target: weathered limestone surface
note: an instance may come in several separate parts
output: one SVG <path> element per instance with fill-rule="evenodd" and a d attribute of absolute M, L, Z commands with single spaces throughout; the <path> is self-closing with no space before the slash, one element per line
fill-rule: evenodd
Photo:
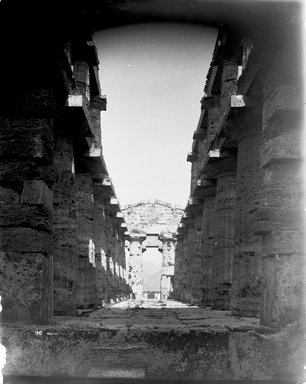
<path fill-rule="evenodd" d="M 162 254 L 161 277 L 161 282 L 160 286 L 161 294 L 161 299 L 167 299 L 170 295 L 173 289 L 172 284 L 172 278 L 174 275 L 175 251 L 175 247 L 176 239 L 172 237 L 163 237 L 159 237 L 163 244 L 162 249 Z"/>
<path fill-rule="evenodd" d="M 158 228 L 159 233 L 170 233 L 175 232 L 183 211 L 180 207 L 158 200 L 148 200 L 146 201 L 141 201 L 135 204 L 126 206 L 122 209 L 124 217 L 130 231 L 131 232 L 136 229 L 144 233 L 146 233 L 152 229 Z"/>
<path fill-rule="evenodd" d="M 233 136 L 238 142 L 237 169 L 237 188 L 235 224 L 235 249 L 233 269 L 233 278 L 231 294 L 231 308 L 233 314 L 246 315 L 259 315 L 260 297 L 261 263 L 261 238 L 255 234 L 253 225 L 262 194 L 262 171 L 260 167 L 260 148 L 262 143 L 261 126 L 261 111 L 259 107 L 251 111 L 244 111 L 229 121 L 228 126 L 226 130 L 227 134 Z"/>
<path fill-rule="evenodd" d="M 215 172 L 216 176 L 215 218 L 213 251 L 212 264 L 212 275 L 211 279 L 212 289 L 212 308 L 228 310 L 230 306 L 230 291 L 232 283 L 232 275 L 234 246 L 235 214 L 236 182 L 236 157 L 231 158 L 225 158 L 216 162 L 215 164 L 217 168 Z"/>
<path fill-rule="evenodd" d="M 203 221 L 203 241 L 201 265 L 201 271 L 202 275 L 201 284 L 202 295 L 201 300 L 201 304 L 205 306 L 212 306 L 212 266 L 214 243 L 215 219 L 215 195 L 216 191 L 215 187 L 211 187 L 207 188 L 203 192 L 203 215 L 202 213 Z"/>
<path fill-rule="evenodd" d="M 93 188 L 94 196 L 94 232 L 95 254 L 95 263 L 97 295 L 98 306 L 99 306 L 105 303 L 107 299 L 107 269 L 106 252 L 107 248 L 106 239 L 105 210 L 103 195 L 103 188 L 99 185 L 94 184 Z"/>
<path fill-rule="evenodd" d="M 202 260 L 202 303 L 217 308 L 231 308 L 232 315 L 247 316 L 260 316 L 261 323 L 277 327 L 292 323 L 305 309 L 305 287 L 303 275 L 305 264 L 303 254 L 305 246 L 305 227 L 303 198 L 304 194 L 303 171 L 301 152 L 304 137 L 302 130 L 304 121 L 302 104 L 303 98 L 301 75 L 302 69 L 300 39 L 298 35 L 299 21 L 298 8 L 292 7 L 283 21 L 285 27 L 281 31 L 274 26 L 267 34 L 258 29 L 255 35 L 245 35 L 242 31 L 220 28 L 201 103 L 201 113 L 197 129 L 193 136 L 192 151 L 186 160 L 192 162 L 191 177 L 191 199 L 199 198 L 203 201 Z M 191 237 L 192 229 L 183 227 L 190 208 L 188 203 L 178 229 L 179 236 L 178 247 L 180 260 L 175 271 L 174 282 L 174 297 L 183 297 L 192 302 L 190 279 L 196 254 L 196 247 L 185 246 Z M 217 166 L 237 152 L 237 173 L 223 174 Z M 217 180 L 215 201 L 208 203 L 202 192 L 209 186 L 213 187 L 212 180 Z M 213 251 L 210 252 L 206 225 L 214 215 Z M 182 249 L 188 249 L 186 256 L 182 257 Z M 211 253 L 211 263 L 206 259 Z M 210 203 L 212 213 L 207 210 Z M 202 146 L 206 139 L 208 146 Z"/>
<path fill-rule="evenodd" d="M 305 325 L 303 321 L 298 321 L 280 331 L 259 325 L 259 318 L 243 318 L 239 320 L 229 316 L 229 312 L 170 306 L 167 310 L 158 308 L 147 308 L 137 309 L 133 303 L 128 303 L 128 309 L 105 308 L 92 313 L 86 318 L 73 318 L 62 320 L 58 318 L 56 326 L 27 327 L 5 326 L 1 331 L 2 343 L 6 346 L 8 359 L 4 371 L 5 375 L 21 374 L 26 375 L 87 377 L 92 376 L 108 378 L 116 374 L 117 378 L 124 377 L 127 371 L 133 378 L 135 374 L 141 372 L 143 378 L 151 379 L 204 380 L 243 380 L 273 380 L 277 382 L 292 383 L 301 382 L 303 378 L 305 339 Z M 39 353 L 39 358 L 33 359 Z"/>
<path fill-rule="evenodd" d="M 260 207 L 261 218 L 259 218 L 260 233 L 262 237 L 263 257 L 263 279 L 261 310 L 261 317 L 263 324 L 275 325 L 282 325 L 290 323 L 305 310 L 305 302 L 304 297 L 305 289 L 304 276 L 305 260 L 304 253 L 305 249 L 304 236 L 303 204 L 301 198 L 304 185 L 302 177 L 303 173 L 300 142 L 303 124 L 301 109 L 302 91 L 300 82 L 296 72 L 298 69 L 296 61 L 292 66 L 287 61 L 282 61 L 282 65 L 272 64 L 264 78 L 263 93 L 264 104 L 263 109 L 263 145 L 261 149 L 260 159 L 263 170 L 263 201 Z M 279 51 L 276 59 L 283 59 L 288 51 L 296 57 L 296 47 L 288 47 L 289 41 L 285 41 Z"/>
<path fill-rule="evenodd" d="M 95 245 L 93 241 L 94 227 L 94 210 L 93 187 L 92 179 L 90 175 L 76 173 L 76 177 L 74 187 L 74 191 L 76 203 L 76 211 L 78 226 L 78 230 L 77 234 L 78 238 L 78 246 L 77 250 L 78 254 L 78 291 L 77 300 L 79 308 L 94 308 L 97 304 L 96 297 L 96 284 L 95 261 Z"/>
<path fill-rule="evenodd" d="M 54 214 L 53 237 L 53 248 L 54 292 L 53 296 L 54 304 L 54 313 L 58 315 L 63 314 L 75 314 L 77 305 L 76 301 L 78 274 L 78 257 L 77 246 L 78 242 L 77 235 L 77 219 L 74 193 L 73 188 L 75 176 L 73 169 L 74 162 L 72 137 L 60 137 L 56 138 L 55 153 L 55 164 L 57 168 L 57 181 L 54 187 Z"/>
<path fill-rule="evenodd" d="M 202 244 L 202 220 L 203 222 L 202 215 L 202 210 L 199 211 L 201 212 L 195 213 L 196 216 L 194 220 L 194 244 L 193 259 L 191 260 L 192 268 L 191 285 L 192 303 L 199 303 L 201 299 L 201 276 L 202 270 L 201 272 Z"/>
<path fill-rule="evenodd" d="M 160 268 L 160 288 L 162 299 L 167 299 L 172 289 L 174 258 L 171 256 L 174 251 L 176 241 L 175 236 L 177 226 L 182 214 L 183 210 L 168 203 L 157 200 L 148 200 L 124 207 L 123 212 L 130 236 L 129 243 L 127 249 L 129 253 L 128 279 L 129 283 L 132 287 L 134 295 L 138 298 L 142 295 L 143 289 L 143 259 L 142 252 L 147 248 L 155 248 L 161 250 L 162 254 L 162 260 Z M 164 239 L 172 238 L 171 245 L 171 250 L 168 251 L 168 246 L 164 243 Z"/>
<path fill-rule="evenodd" d="M 50 107 L 49 115 L 46 110 L 38 112 L 35 107 L 40 107 L 35 102 L 45 91 L 32 90 L 27 96 L 27 105 L 20 93 L 20 104 L 15 104 L 15 115 L 9 111 L 0 121 L 0 187 L 1 191 L 0 214 L 0 224 L 1 278 L 0 285 L 3 309 L 1 316 L 2 321 L 22 323 L 48 323 L 52 317 L 52 250 L 53 193 L 51 189 L 55 179 L 53 164 L 53 119 L 51 111 L 55 105 L 51 94 L 44 100 L 46 109 Z"/>
<path fill-rule="evenodd" d="M 130 236 L 129 247 L 129 271 L 128 269 L 129 277 L 129 282 L 133 293 L 136 298 L 141 298 L 143 294 L 143 268 L 142 251 L 142 247 L 141 243 L 145 240 L 145 236 L 138 236 Z"/>

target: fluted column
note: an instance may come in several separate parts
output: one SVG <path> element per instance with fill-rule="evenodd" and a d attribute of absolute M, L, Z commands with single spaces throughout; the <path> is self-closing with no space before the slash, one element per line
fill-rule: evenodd
<path fill-rule="evenodd" d="M 107 299 L 107 258 L 106 254 L 107 250 L 106 232 L 104 196 L 103 189 L 103 184 L 102 179 L 94 183 L 93 191 L 94 193 L 94 232 L 95 254 L 95 269 L 96 277 L 97 297 L 97 301 L 99 306 L 103 306 Z"/>
<path fill-rule="evenodd" d="M 8 82 L 2 81 L 2 93 L 6 95 L 0 118 L 0 151 L 1 155 L 0 174 L 0 261 L 1 277 L 0 292 L 3 309 L 0 317 L 4 322 L 30 324 L 44 324 L 52 320 L 53 269 L 52 240 L 53 220 L 53 194 L 52 187 L 55 181 L 56 173 L 54 167 L 54 115 L 56 104 L 54 93 L 54 84 L 49 80 L 52 76 L 47 61 L 37 63 L 29 59 L 25 65 L 24 69 L 27 75 L 11 81 L 10 76 Z M 11 57 L 6 57 L 5 61 L 9 67 Z M 31 42 L 27 48 L 31 51 Z M 3 115 L 3 108 L 7 111 Z M 39 89 L 36 84 L 41 84 Z"/>
<path fill-rule="evenodd" d="M 183 251 L 183 238 L 184 234 L 183 225 L 184 224 L 180 223 L 177 231 L 176 240 L 177 238 L 175 249 L 175 264 L 174 268 L 173 287 L 173 292 L 172 297 L 176 300 L 181 300 L 181 293 L 183 281 L 184 260 Z"/>
<path fill-rule="evenodd" d="M 295 52 L 295 45 L 288 42 L 290 46 L 293 64 L 288 59 L 288 49 L 278 51 L 279 55 L 275 59 L 275 65 L 270 68 L 270 72 L 263 80 L 263 144 L 260 157 L 263 171 L 263 197 L 257 224 L 262 237 L 263 251 L 263 262 L 261 322 L 268 325 L 282 325 L 294 322 L 305 309 L 305 241 L 305 230 L 303 218 L 304 209 L 303 190 L 303 179 L 305 175 L 301 156 L 301 152 L 303 140 L 302 131 L 304 124 L 302 117 L 302 85 L 297 76 L 296 59 L 299 52 Z"/>
<path fill-rule="evenodd" d="M 93 308 L 97 306 L 96 282 L 95 261 L 94 227 L 94 209 L 93 188 L 92 177 L 88 174 L 76 173 L 75 186 L 74 184 L 78 227 L 78 292 L 77 296 L 79 308 Z"/>
<path fill-rule="evenodd" d="M 130 235 L 129 256 L 129 283 L 131 287 L 133 293 L 136 299 L 142 299 L 143 295 L 143 264 L 142 251 L 142 247 L 141 243 L 145 240 L 145 236 L 135 235 Z"/>
<path fill-rule="evenodd" d="M 232 281 L 232 270 L 234 247 L 235 211 L 236 185 L 236 157 L 227 157 L 218 160 L 213 163 L 208 165 L 208 167 L 213 167 L 216 180 L 215 216 L 214 240 L 212 266 L 212 302 L 213 308 L 227 310 L 230 308 L 230 292 Z"/>
<path fill-rule="evenodd" d="M 194 299 L 192 295 L 192 284 L 194 271 L 193 264 L 194 252 L 195 248 L 195 244 L 194 242 L 195 238 L 194 217 L 188 217 L 184 221 L 187 228 L 186 233 L 186 237 L 184 243 L 184 262 L 186 263 L 185 276 L 185 280 L 183 288 L 183 300 L 191 303 Z"/>
<path fill-rule="evenodd" d="M 233 269 L 233 277 L 231 295 L 231 309 L 233 315 L 248 316 L 259 316 L 260 294 L 261 262 L 261 238 L 257 235 L 254 229 L 254 218 L 260 202 L 262 191 L 262 171 L 260 167 L 260 148 L 262 140 L 261 127 L 261 107 L 240 111 L 230 120 L 226 122 L 225 132 L 238 142 L 237 170 L 237 180 L 235 234 L 235 247 Z"/>
<path fill-rule="evenodd" d="M 57 136 L 55 144 L 55 165 L 57 169 L 57 181 L 54 187 L 54 229 L 53 233 L 54 285 L 54 314 L 59 315 L 71 315 L 76 313 L 77 303 L 78 269 L 78 254 L 77 223 L 74 190 L 74 166 L 73 143 L 71 137 L 63 136 Z"/>
<path fill-rule="evenodd" d="M 192 236 L 190 240 L 189 255 L 189 269 L 190 289 L 191 299 L 193 303 L 198 303 L 200 302 L 202 290 L 201 289 L 201 268 L 202 246 L 202 201 L 193 197 L 189 199 L 188 204 L 186 208 L 187 216 L 187 223 L 190 227 L 189 231 L 192 231 Z"/>
<path fill-rule="evenodd" d="M 175 254 L 175 249 L 176 239 L 171 236 L 161 236 L 160 239 L 162 242 L 162 254 L 161 277 L 160 287 L 161 295 L 161 300 L 167 300 L 170 294 L 173 290 L 172 283 L 172 277 L 174 276 Z"/>
<path fill-rule="evenodd" d="M 212 288 L 211 284 L 212 274 L 212 268 L 213 248 L 215 224 L 215 196 L 216 194 L 215 181 L 203 179 L 204 180 L 198 180 L 198 187 L 197 196 L 203 201 L 202 208 L 202 238 L 200 271 L 201 277 L 200 283 L 201 289 L 201 293 L 200 304 L 206 307 L 211 305 L 212 295 Z"/>

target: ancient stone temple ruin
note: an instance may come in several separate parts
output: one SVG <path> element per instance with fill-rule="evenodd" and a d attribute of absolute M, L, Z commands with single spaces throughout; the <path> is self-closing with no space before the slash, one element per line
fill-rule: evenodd
<path fill-rule="evenodd" d="M 238 2 L 200 0 L 128 1 L 30 1 L 1 0 L 0 5 L 1 86 L 0 99 L 0 294 L 1 300 L 0 365 L 4 364 L 4 346 L 6 350 L 6 362 L 3 372 L 6 383 L 35 382 L 32 376 L 81 379 L 85 383 L 91 378 L 117 380 L 127 378 L 171 380 L 229 381 L 264 380 L 276 383 L 295 384 L 305 382 L 306 350 L 305 334 L 305 202 L 302 151 L 304 119 L 303 58 L 302 30 L 304 8 L 301 2 L 254 1 Z M 199 122 L 193 134 L 192 151 L 187 155 L 191 166 L 190 195 L 184 211 L 155 200 L 121 208 L 103 154 L 103 122 L 107 101 L 99 76 L 103 69 L 99 62 L 93 36 L 95 31 L 147 21 L 193 23 L 215 28 L 218 32 L 210 68 L 204 85 L 204 94 L 199 106 Z M 162 255 L 161 276 L 161 297 L 179 300 L 181 306 L 173 309 L 118 308 L 126 298 L 143 296 L 142 256 L 145 248 L 158 247 Z"/>
<path fill-rule="evenodd" d="M 261 323 L 267 325 L 285 325 L 295 320 L 304 310 L 303 294 L 304 290 L 303 216 L 304 210 L 302 174 L 301 139 L 303 124 L 301 69 L 297 44 L 292 44 L 292 35 L 279 31 L 270 39 L 261 40 L 233 31 L 220 28 L 218 35 L 201 102 L 201 115 L 193 137 L 192 150 L 186 159 L 192 163 L 190 197 L 179 227 L 174 284 L 174 297 L 216 309 L 231 310 L 232 315 L 247 316 L 260 316 Z"/>
<path fill-rule="evenodd" d="M 145 250 L 149 248 L 157 248 L 162 254 L 160 285 L 160 299 L 167 299 L 170 295 L 173 289 L 174 262 L 176 238 L 175 238 L 177 227 L 183 213 L 183 209 L 161 201 L 156 200 L 154 201 L 143 201 L 123 208 L 122 210 L 128 228 L 129 238 L 126 242 L 126 245 L 129 257 L 128 266 L 129 264 L 128 279 L 132 291 L 136 298 L 143 298 L 143 260 L 142 255 Z"/>

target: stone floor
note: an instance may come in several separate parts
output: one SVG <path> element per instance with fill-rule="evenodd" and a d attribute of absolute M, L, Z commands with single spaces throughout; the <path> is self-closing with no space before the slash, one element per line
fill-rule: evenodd
<path fill-rule="evenodd" d="M 230 311 L 223 311 L 206 309 L 171 300 L 166 301 L 144 300 L 128 300 L 114 304 L 110 304 L 101 309 L 91 312 L 85 312 L 78 317 L 71 318 L 59 317 L 55 317 L 55 323 L 61 326 L 78 327 L 92 327 L 108 329 L 160 329 L 173 329 L 182 331 L 192 329 L 201 329 L 207 327 L 215 329 L 223 329 L 232 330 L 239 329 L 240 331 L 259 330 L 263 333 L 271 331 L 271 329 L 260 325 L 258 318 L 231 317 Z"/>
<path fill-rule="evenodd" d="M 144 301 L 129 300 L 104 307 L 95 311 L 86 311 L 75 317 L 55 317 L 52 324 L 42 326 L 5 324 L 1 330 L 2 342 L 7 349 L 7 362 L 3 372 L 8 378 L 15 375 L 49 377 L 118 378 L 183 380 L 275 380 L 279 383 L 296 383 L 304 374 L 304 354 L 306 342 L 305 324 L 300 322 L 292 324 L 281 330 L 273 329 L 259 325 L 259 318 L 247 318 L 231 316 L 229 311 L 220 311 L 201 308 L 169 300 L 165 302 L 152 300 Z"/>

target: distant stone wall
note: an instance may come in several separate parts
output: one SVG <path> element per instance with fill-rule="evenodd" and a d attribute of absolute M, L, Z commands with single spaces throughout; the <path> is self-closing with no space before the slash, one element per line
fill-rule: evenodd
<path fill-rule="evenodd" d="M 122 211 L 130 232 L 138 231 L 144 234 L 154 232 L 159 234 L 164 233 L 175 233 L 183 212 L 183 208 L 158 200 L 148 200 L 144 201 L 141 201 L 135 204 L 126 206 L 122 208 Z"/>
<path fill-rule="evenodd" d="M 143 261 L 142 252 L 148 247 L 157 247 L 162 253 L 162 257 L 160 283 L 161 297 L 166 300 L 172 291 L 172 280 L 174 269 L 174 252 L 176 239 L 175 238 L 177 227 L 184 209 L 159 200 L 148 200 L 146 201 L 141 201 L 135 204 L 126 206 L 122 209 L 125 220 L 127 224 L 130 237 L 127 246 L 129 253 L 129 283 L 136 298 L 143 298 Z"/>

